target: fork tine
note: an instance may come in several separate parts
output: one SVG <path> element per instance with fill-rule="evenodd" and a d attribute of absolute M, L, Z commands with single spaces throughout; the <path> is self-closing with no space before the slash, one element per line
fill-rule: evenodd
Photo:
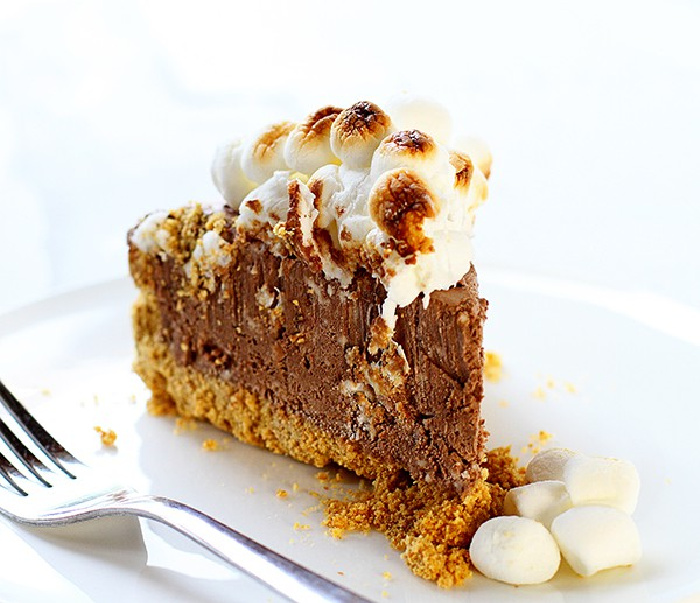
<path fill-rule="evenodd" d="M 52 437 L 0 380 L 0 401 L 3 405 L 32 440 L 47 456 L 58 467 L 71 478 L 76 477 L 62 464 L 80 464 L 80 462 Z"/>
<path fill-rule="evenodd" d="M 0 439 L 4 441 L 9 448 L 28 470 L 33 475 L 46 486 L 50 487 L 49 482 L 45 480 L 40 471 L 48 469 L 40 459 L 36 457 L 32 451 L 18 438 L 4 421 L 0 418 Z"/>
<path fill-rule="evenodd" d="M 11 487 L 18 493 L 24 496 L 28 494 L 16 483 L 15 478 L 22 477 L 25 477 L 21 475 L 10 461 L 0 452 L 0 474 Z"/>

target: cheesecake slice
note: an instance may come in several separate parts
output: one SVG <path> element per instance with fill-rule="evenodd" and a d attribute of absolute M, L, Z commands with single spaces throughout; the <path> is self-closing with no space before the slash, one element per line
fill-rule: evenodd
<path fill-rule="evenodd" d="M 319 467 L 334 463 L 369 478 L 400 479 L 465 493 L 483 472 L 484 432 L 480 412 L 483 362 L 482 329 L 488 302 L 479 298 L 470 242 L 476 208 L 487 197 L 488 158 L 451 150 L 414 125 L 398 123 L 373 103 L 359 102 L 348 108 L 323 107 L 298 124 L 282 122 L 269 127 L 247 141 L 236 140 L 218 149 L 211 172 L 225 202 L 216 209 L 196 204 L 148 215 L 128 233 L 130 272 L 140 293 L 134 307 L 135 369 L 152 392 L 151 411 L 206 420 L 244 441 Z"/>

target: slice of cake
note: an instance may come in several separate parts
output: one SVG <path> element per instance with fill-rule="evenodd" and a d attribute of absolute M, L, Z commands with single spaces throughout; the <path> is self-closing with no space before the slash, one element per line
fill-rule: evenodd
<path fill-rule="evenodd" d="M 345 110 L 325 106 L 298 124 L 284 122 L 271 126 L 249 141 L 235 141 L 219 149 L 211 171 L 226 203 L 218 210 L 195 205 L 150 214 L 128 233 L 130 271 L 140 292 L 134 311 L 135 369 L 153 393 L 150 410 L 206 420 L 242 440 L 317 466 L 335 463 L 368 478 L 405 479 L 463 493 L 482 473 L 484 434 L 480 412 L 483 361 L 482 330 L 487 302 L 479 298 L 470 242 L 475 208 L 486 199 L 490 156 L 452 151 L 432 137 L 424 119 L 431 115 L 399 110 L 396 121 L 371 102 L 358 102 Z"/>

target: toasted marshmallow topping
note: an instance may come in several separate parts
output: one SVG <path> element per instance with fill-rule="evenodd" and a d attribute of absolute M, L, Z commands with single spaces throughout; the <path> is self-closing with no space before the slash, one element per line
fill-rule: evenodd
<path fill-rule="evenodd" d="M 296 126 L 286 121 L 269 127 L 245 144 L 235 141 L 219 149 L 211 170 L 216 185 L 230 206 L 239 210 L 238 229 L 243 234 L 266 229 L 277 237 L 297 232 L 298 252 L 346 288 L 359 266 L 369 271 L 384 284 L 387 294 L 381 315 L 389 328 L 393 328 L 396 308 L 406 306 L 423 293 L 427 305 L 430 292 L 451 287 L 469 271 L 472 257 L 471 234 L 475 209 L 486 199 L 489 187 L 476 159 L 464 151 L 451 151 L 443 144 L 449 133 L 449 121 L 437 106 L 410 104 L 399 110 L 399 122 L 408 126 L 398 131 L 389 116 L 375 104 L 363 100 L 342 111 L 330 105 L 318 110 Z"/>
<path fill-rule="evenodd" d="M 388 115 L 372 102 L 362 101 L 354 104 L 340 113 L 335 120 L 331 128 L 331 148 L 334 154 L 341 160 L 343 164 L 352 169 L 365 168 L 369 166 L 372 155 L 379 144 L 391 130 L 392 122 Z"/>
<path fill-rule="evenodd" d="M 269 126 L 245 146 L 242 152 L 241 163 L 242 170 L 248 179 L 257 183 L 263 183 L 277 171 L 287 170 L 288 166 L 284 158 L 284 151 L 287 139 L 295 126 L 289 122 L 281 122 L 276 124 Z"/>
<path fill-rule="evenodd" d="M 330 139 L 331 127 L 336 118 L 343 110 L 331 106 L 327 106 L 309 115 L 305 121 L 296 125 L 288 136 L 284 150 L 284 158 L 287 164 L 292 170 L 307 174 L 311 174 L 321 167 L 328 164 L 339 164 L 340 160 L 336 156 L 331 149 Z"/>
<path fill-rule="evenodd" d="M 492 158 L 491 152 L 487 144 L 480 138 L 472 136 L 457 137 L 454 142 L 453 147 L 457 150 L 467 154 L 478 167 L 487 179 L 490 177 Z"/>
<path fill-rule="evenodd" d="M 243 148 L 240 138 L 218 147 L 212 164 L 211 171 L 212 180 L 228 205 L 237 210 L 244 196 L 256 187 L 256 183 L 250 180 L 245 174 L 241 165 L 241 159 Z"/>

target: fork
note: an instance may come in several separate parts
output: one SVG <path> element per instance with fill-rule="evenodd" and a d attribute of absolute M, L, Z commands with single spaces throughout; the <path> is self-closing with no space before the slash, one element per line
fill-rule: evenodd
<path fill-rule="evenodd" d="M 73 523 L 110 515 L 136 515 L 166 524 L 199 544 L 227 562 L 263 583 L 291 601 L 307 603 L 365 601 L 362 597 L 277 553 L 198 510 L 180 502 L 165 497 L 140 494 L 130 487 L 122 485 L 82 463 L 53 438 L 0 380 L 0 401 L 11 417 L 46 459 L 41 460 L 0 417 L 0 437 L 16 464 L 0 453 L 0 487 L 0 513 L 17 522 L 38 526 L 53 526 Z"/>

